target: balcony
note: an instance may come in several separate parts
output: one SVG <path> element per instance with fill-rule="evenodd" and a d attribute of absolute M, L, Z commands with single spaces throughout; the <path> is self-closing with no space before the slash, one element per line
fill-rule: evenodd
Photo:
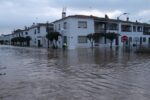
<path fill-rule="evenodd" d="M 95 25 L 95 33 L 105 33 L 106 31 L 106 23 L 100 22 L 96 22 Z"/>
<path fill-rule="evenodd" d="M 115 30 L 113 31 L 118 30 L 118 25 L 115 23 L 108 23 L 107 28 L 107 30 Z"/>
<path fill-rule="evenodd" d="M 132 28 L 131 25 L 121 25 L 121 31 L 124 32 L 132 32 Z"/>
<path fill-rule="evenodd" d="M 144 27 L 143 32 L 144 35 L 150 35 L 150 27 Z"/>
<path fill-rule="evenodd" d="M 97 29 L 95 29 L 95 33 L 105 33 L 107 31 L 105 29 L 101 28 Z"/>

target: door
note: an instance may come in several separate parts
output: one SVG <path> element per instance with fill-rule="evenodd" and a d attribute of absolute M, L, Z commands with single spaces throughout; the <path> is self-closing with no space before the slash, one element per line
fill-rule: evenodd
<path fill-rule="evenodd" d="M 67 36 L 64 36 L 63 38 L 63 42 L 62 47 L 65 48 L 67 47 Z"/>
<path fill-rule="evenodd" d="M 140 37 L 140 45 L 142 45 L 142 37 Z"/>
<path fill-rule="evenodd" d="M 41 42 L 42 41 L 38 40 L 38 47 L 41 47 Z"/>
<path fill-rule="evenodd" d="M 119 44 L 119 37 L 117 37 L 116 40 L 116 46 L 120 45 Z"/>

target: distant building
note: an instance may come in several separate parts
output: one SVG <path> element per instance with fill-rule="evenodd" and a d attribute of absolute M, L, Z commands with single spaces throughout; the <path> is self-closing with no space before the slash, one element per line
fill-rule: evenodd
<path fill-rule="evenodd" d="M 30 46 L 35 47 L 47 47 L 47 40 L 46 38 L 47 30 L 52 31 L 53 31 L 53 24 L 45 23 L 36 23 L 38 24 L 33 23 L 33 25 L 29 27 L 25 27 L 23 30 L 19 29 L 18 29 L 14 31 L 13 30 L 12 37 L 12 38 L 19 37 L 25 37 L 23 38 L 29 37 L 31 38 L 30 45 Z"/>
<path fill-rule="evenodd" d="M 3 33 L 0 37 L 0 44 L 10 45 L 11 43 L 12 34 L 3 35 Z"/>

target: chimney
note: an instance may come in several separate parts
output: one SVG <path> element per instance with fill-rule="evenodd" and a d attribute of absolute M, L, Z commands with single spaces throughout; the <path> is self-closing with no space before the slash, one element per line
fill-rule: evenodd
<path fill-rule="evenodd" d="M 129 21 L 129 17 L 127 17 L 127 21 Z"/>
<path fill-rule="evenodd" d="M 66 8 L 63 8 L 62 14 L 62 18 L 65 18 L 66 16 Z"/>
<path fill-rule="evenodd" d="M 35 23 L 33 21 L 33 26 L 35 26 Z"/>
<path fill-rule="evenodd" d="M 106 13 L 105 15 L 105 19 L 109 19 L 108 15 Z"/>
<path fill-rule="evenodd" d="M 138 23 L 137 19 L 136 22 L 137 23 Z"/>
<path fill-rule="evenodd" d="M 27 30 L 27 26 L 25 26 L 25 30 Z"/>
<path fill-rule="evenodd" d="M 119 17 L 117 17 L 117 20 L 119 20 Z"/>

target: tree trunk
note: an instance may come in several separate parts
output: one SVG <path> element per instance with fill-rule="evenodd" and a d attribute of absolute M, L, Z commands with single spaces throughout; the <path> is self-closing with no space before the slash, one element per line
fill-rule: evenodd
<path fill-rule="evenodd" d="M 49 47 L 49 38 L 48 40 L 48 49 Z"/>
<path fill-rule="evenodd" d="M 113 44 L 112 40 L 111 43 L 110 48 L 112 48 L 112 42 Z"/>
<path fill-rule="evenodd" d="M 93 40 L 91 40 L 91 47 L 93 48 L 94 47 L 93 44 Z"/>

